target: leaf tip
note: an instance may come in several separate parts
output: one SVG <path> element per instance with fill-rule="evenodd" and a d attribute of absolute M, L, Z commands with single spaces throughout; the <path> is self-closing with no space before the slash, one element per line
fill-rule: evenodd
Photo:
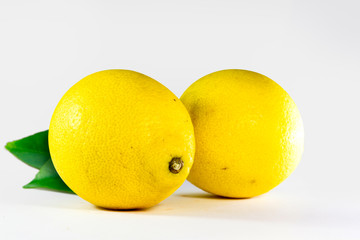
<path fill-rule="evenodd" d="M 10 153 L 12 149 L 14 144 L 13 142 L 7 142 L 5 146 L 5 149 L 9 151 Z"/>
<path fill-rule="evenodd" d="M 22 188 L 27 189 L 33 188 L 36 186 L 33 186 L 32 182 L 31 182 L 27 184 L 22 187 Z"/>

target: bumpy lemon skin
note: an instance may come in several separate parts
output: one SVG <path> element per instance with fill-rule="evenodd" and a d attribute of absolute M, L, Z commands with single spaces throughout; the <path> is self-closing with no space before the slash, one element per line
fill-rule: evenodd
<path fill-rule="evenodd" d="M 77 195 L 93 204 L 104 208 L 115 209 L 128 209 L 147 208 L 153 206 L 171 195 L 186 179 L 193 163 L 195 144 L 193 128 L 190 117 L 186 109 L 178 98 L 169 90 L 160 83 L 145 75 L 130 70 L 107 70 L 92 74 L 79 81 L 62 97 L 55 110 L 52 117 L 49 130 L 49 148 L 54 165 L 60 176 L 64 181 Z M 169 169 L 169 163 L 174 157 L 181 158 L 184 164 L 180 172 L 174 175 Z"/>
<path fill-rule="evenodd" d="M 234 69 L 230 69 L 212 73 L 200 79 L 191 85 L 180 98 L 189 112 L 194 126 L 196 143 L 196 151 L 193 166 L 189 175 L 188 180 L 198 187 L 208 192 L 225 197 L 238 198 L 247 198 L 257 196 L 267 192 L 279 184 L 292 173 L 300 161 L 304 146 L 304 132 L 302 120 L 299 111 L 291 97 L 277 84 L 266 76 L 250 71 Z"/>

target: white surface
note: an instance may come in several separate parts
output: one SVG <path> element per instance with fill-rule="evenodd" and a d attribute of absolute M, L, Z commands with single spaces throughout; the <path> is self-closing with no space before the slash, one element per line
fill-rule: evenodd
<path fill-rule="evenodd" d="M 12 196 L 0 206 L 1 214 L 0 224 L 5 227 L 1 229 L 1 235 L 6 238 L 31 239 L 46 239 L 49 235 L 53 239 L 177 239 L 210 239 L 214 238 L 223 239 L 360 239 L 356 228 L 359 226 L 359 208 L 354 210 L 355 202 L 346 202 L 329 200 L 325 198 L 320 199 L 307 196 L 299 196 L 278 192 L 251 199 L 240 200 L 220 198 L 200 191 L 189 185 L 183 187 L 176 193 L 158 205 L 147 210 L 131 211 L 110 211 L 97 208 L 77 197 L 72 195 L 40 191 L 24 191 Z"/>
<path fill-rule="evenodd" d="M 122 212 L 100 210 L 73 195 L 34 190 L 25 190 L 20 187 L 31 180 L 36 171 L 24 165 L 4 150 L 0 150 L 0 239 L 78 239 L 213 239 L 360 239 L 360 219 L 359 166 L 360 127 L 359 106 L 360 26 L 359 3 L 355 1 L 213 1 L 133 1 L 12 1 L 0 0 L 0 122 L 0 144 L 20 138 L 47 128 L 54 108 L 67 89 L 83 77 L 98 70 L 113 68 L 132 69 L 148 75 L 158 80 L 179 96 L 193 82 L 201 76 L 220 69 L 233 68 L 249 69 L 265 74 L 280 84 L 293 97 L 302 114 L 305 126 L 305 152 L 299 167 L 285 182 L 269 193 L 257 198 L 244 200 L 232 200 L 213 197 L 187 183 L 175 194 L 157 206 L 146 211 Z"/>

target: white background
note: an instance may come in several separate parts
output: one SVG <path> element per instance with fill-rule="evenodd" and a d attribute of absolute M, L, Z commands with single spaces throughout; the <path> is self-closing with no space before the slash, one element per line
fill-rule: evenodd
<path fill-rule="evenodd" d="M 201 0 L 163 1 L 156 0 L 102 1 L 0 1 L 0 145 L 48 128 L 52 113 L 61 96 L 76 82 L 87 75 L 100 70 L 117 68 L 136 70 L 152 77 L 164 84 L 178 96 L 193 82 L 204 75 L 221 69 L 238 68 L 256 71 L 268 76 L 280 84 L 292 97 L 300 109 L 305 125 L 305 151 L 299 167 L 284 183 L 265 195 L 247 200 L 232 200 L 213 197 L 186 183 L 172 196 L 157 206 L 145 211 L 107 211 L 98 209 L 76 196 L 39 190 L 25 190 L 20 187 L 32 179 L 36 172 L 12 156 L 2 148 L 0 154 L 0 239 L 213 239 L 360 239 L 360 177 L 359 130 L 360 76 L 360 5 L 358 1 L 299 1 L 275 0 L 271 1 Z"/>

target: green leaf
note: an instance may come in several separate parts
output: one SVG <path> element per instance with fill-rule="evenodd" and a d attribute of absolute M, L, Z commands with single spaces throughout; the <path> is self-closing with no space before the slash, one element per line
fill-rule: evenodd
<path fill-rule="evenodd" d="M 54 190 L 64 192 L 70 193 L 74 193 L 62 180 L 55 169 L 51 159 L 47 159 L 49 160 L 41 167 L 39 171 L 35 177 L 31 182 L 24 186 L 22 187 L 25 188 L 42 188 Z"/>
<path fill-rule="evenodd" d="M 47 162 L 50 157 L 49 149 L 48 144 L 48 130 L 41 132 L 35 134 L 16 141 L 8 142 L 5 147 L 11 153 L 20 160 L 32 167 L 39 169 L 43 166 L 45 162 Z"/>

